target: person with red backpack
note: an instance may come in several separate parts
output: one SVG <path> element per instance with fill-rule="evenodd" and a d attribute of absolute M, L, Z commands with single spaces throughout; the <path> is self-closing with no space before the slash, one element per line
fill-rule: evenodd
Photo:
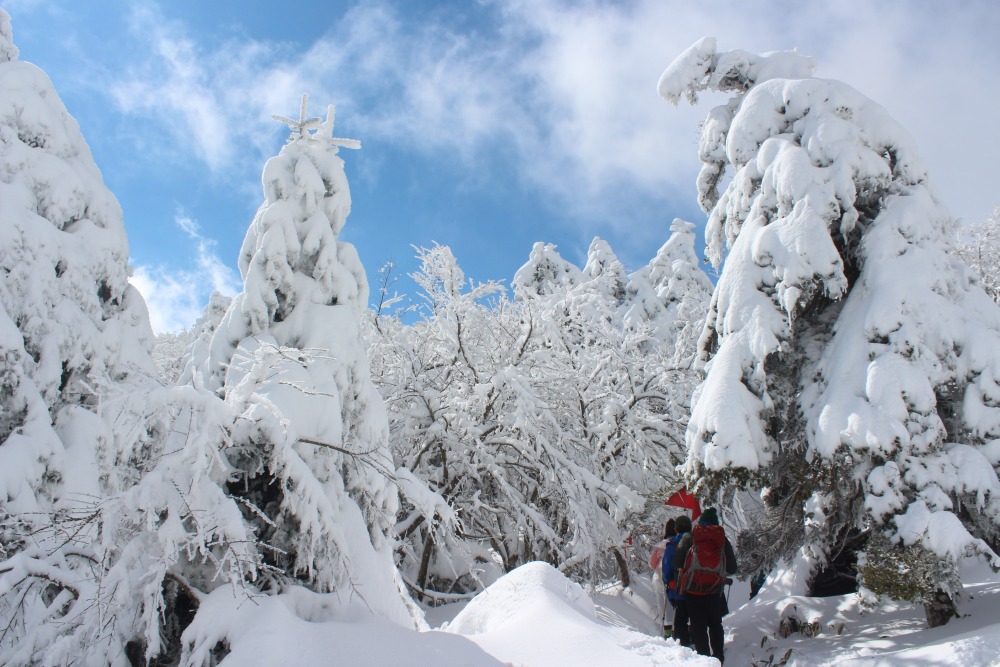
<path fill-rule="evenodd" d="M 697 652 L 702 655 L 710 655 L 723 663 L 724 639 L 722 618 L 728 611 L 724 590 L 726 584 L 731 582 L 730 577 L 736 573 L 738 566 L 735 552 L 720 523 L 716 508 L 705 509 L 688 537 L 681 540 L 673 557 L 674 566 L 681 571 L 678 578 L 680 592 L 683 596 L 690 621 L 691 639 Z"/>
<path fill-rule="evenodd" d="M 663 581 L 665 582 L 668 601 L 672 610 L 672 631 L 668 636 L 665 622 L 664 632 L 665 638 L 673 637 L 683 646 L 691 646 L 691 638 L 688 614 L 684 596 L 679 590 L 678 569 L 674 564 L 674 558 L 679 544 L 685 536 L 689 536 L 692 525 L 690 517 L 683 515 L 676 518 L 674 526 L 676 534 L 667 540 L 662 560 Z"/>

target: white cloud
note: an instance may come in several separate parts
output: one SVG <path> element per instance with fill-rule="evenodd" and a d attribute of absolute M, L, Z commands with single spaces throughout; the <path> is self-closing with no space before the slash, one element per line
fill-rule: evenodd
<path fill-rule="evenodd" d="M 236 294 L 241 288 L 241 281 L 234 271 L 221 260 L 216 251 L 215 242 L 202 236 L 196 222 L 184 215 L 177 215 L 174 222 L 191 239 L 196 260 L 194 267 L 188 269 L 160 266 L 135 266 L 130 281 L 144 297 L 149 311 L 152 328 L 155 333 L 176 332 L 188 329 L 202 313 L 211 293 L 217 291 L 229 296 Z"/>
<path fill-rule="evenodd" d="M 710 107 L 671 109 L 655 96 L 655 81 L 673 57 L 702 35 L 715 34 L 721 47 L 761 51 L 798 47 L 819 60 L 819 75 L 845 80 L 887 107 L 916 136 L 947 205 L 959 216 L 981 219 L 992 210 L 998 198 L 991 157 L 1000 149 L 1000 126 L 990 119 L 1000 100 L 991 79 L 1000 54 L 995 35 L 1000 33 L 1000 13 L 991 2 L 969 2 L 959 11 L 947 4 L 849 1 L 822 4 L 746 2 L 684 6 L 652 0 L 630 3 L 566 3 L 556 0 L 496 4 L 496 23 L 471 34 L 437 19 L 417 23 L 390 4 L 356 6 L 305 52 L 254 40 L 196 41 L 192 28 L 148 9 L 136 13 L 136 31 L 149 37 L 150 49 L 114 88 L 124 111 L 155 116 L 168 127 L 171 138 L 218 172 L 239 160 L 261 161 L 273 153 L 275 129 L 270 113 L 294 113 L 300 92 L 309 91 L 314 102 L 335 101 L 360 137 L 375 136 L 421 153 L 473 165 L 470 178 L 488 180 L 490 171 L 506 170 L 552 199 L 568 215 L 616 227 L 632 224 L 622 191 L 662 203 L 680 197 L 689 207 L 694 197 L 697 124 Z"/>
<path fill-rule="evenodd" d="M 1000 197 L 991 163 L 1000 146 L 1000 126 L 991 120 L 1000 96 L 991 82 L 1000 54 L 1000 10 L 994 2 L 965 3 L 960 11 L 946 3 L 871 3 L 855 0 L 826 3 L 782 3 L 742 2 L 681 5 L 650 0 L 638 3 L 574 5 L 555 1 L 512 4 L 510 20 L 542 34 L 539 48 L 524 58 L 524 65 L 542 82 L 531 91 L 537 96 L 535 107 L 550 112 L 541 122 L 550 127 L 552 140 L 536 176 L 540 182 L 549 173 L 554 189 L 572 173 L 596 189 L 624 178 L 648 191 L 660 187 L 693 194 L 697 160 L 693 142 L 696 125 L 712 104 L 675 110 L 663 104 L 653 92 L 660 72 L 687 46 L 705 34 L 717 36 L 720 48 L 765 51 L 797 48 L 819 60 L 818 75 L 845 80 L 888 108 L 917 138 L 946 203 L 959 215 L 983 218 Z M 552 168 L 558 160 L 565 168 Z"/>

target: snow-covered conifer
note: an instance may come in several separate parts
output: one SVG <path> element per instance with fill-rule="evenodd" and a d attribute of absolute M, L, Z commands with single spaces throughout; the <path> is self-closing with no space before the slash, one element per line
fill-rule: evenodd
<path fill-rule="evenodd" d="M 204 386 L 204 379 L 200 374 L 207 366 L 210 353 L 211 341 L 223 318 L 232 302 L 232 298 L 217 292 L 213 292 L 202 314 L 186 334 L 187 345 L 175 363 L 179 371 L 174 380 L 179 384 L 191 384 L 198 387 Z"/>
<path fill-rule="evenodd" d="M 617 307 L 624 302 L 626 294 L 626 287 L 628 280 L 624 267 L 607 242 L 602 239 L 595 237 L 589 248 L 587 261 L 582 272 L 585 280 L 590 283 L 592 289 L 600 289 Z"/>
<path fill-rule="evenodd" d="M 17 60 L 19 56 L 19 52 L 13 41 L 13 36 L 10 18 L 6 11 L 0 8 L 0 63 L 5 63 L 13 60 Z"/>
<path fill-rule="evenodd" d="M 628 276 L 628 308 L 624 317 L 628 326 L 637 333 L 643 328 L 647 328 L 650 339 L 646 347 L 651 353 L 664 344 L 673 349 L 671 364 L 676 369 L 689 369 L 695 357 L 697 341 L 703 328 L 713 286 L 710 279 L 702 269 L 695 253 L 693 224 L 676 218 L 671 225 L 671 235 L 648 265 L 642 267 Z"/>
<path fill-rule="evenodd" d="M 243 241 L 239 262 L 245 289 L 234 298 L 212 338 L 208 354 L 202 361 L 196 349 L 185 375 L 218 392 L 238 415 L 227 457 L 236 469 L 228 491 L 243 500 L 247 519 L 256 526 L 258 539 L 267 545 L 264 559 L 279 581 L 299 581 L 317 592 L 334 591 L 342 606 L 359 605 L 399 623 L 412 623 L 397 581 L 389 535 L 399 504 L 388 440 L 388 424 L 382 400 L 372 383 L 360 329 L 361 311 L 367 305 L 368 283 L 354 246 L 337 239 L 352 203 L 339 147 L 359 148 L 358 141 L 333 138 L 334 109 L 328 106 L 326 121 L 307 117 L 307 99 L 304 95 L 299 120 L 274 117 L 288 124 L 292 132 L 279 155 L 267 161 L 263 173 L 264 199 Z M 194 635 L 208 631 L 196 622 Z"/>
<path fill-rule="evenodd" d="M 960 227 L 958 231 L 957 254 L 973 271 L 980 283 L 992 297 L 996 301 L 1000 302 L 1000 208 L 999 206 L 987 220 Z"/>
<path fill-rule="evenodd" d="M 177 609 L 178 588 L 186 588 L 185 603 L 198 604 L 187 579 L 198 581 L 195 570 L 214 558 L 212 572 L 241 579 L 257 565 L 238 512 L 226 512 L 229 502 L 219 485 L 228 475 L 217 456 L 228 422 L 223 404 L 210 394 L 177 393 L 161 386 L 149 352 L 152 335 L 143 299 L 128 283 L 128 250 L 120 206 L 106 187 L 77 126 L 40 69 L 16 60 L 7 15 L 0 10 L 0 285 L 0 401 L 0 663 L 7 665 L 48 664 L 123 665 L 162 653 L 168 641 L 179 655 L 179 619 L 190 611 Z"/>
<path fill-rule="evenodd" d="M 99 481 L 94 438 L 106 444 L 111 435 L 95 416 L 105 387 L 136 376 L 157 376 L 147 351 L 152 337 L 143 300 L 128 282 L 128 248 L 120 207 L 106 187 L 75 121 L 70 117 L 46 75 L 34 65 L 20 61 L 12 43 L 9 16 L 0 9 L 0 284 L 0 498 L 4 499 L 0 514 L 5 527 L 0 543 L 0 558 L 28 546 L 5 529 L 9 526 L 31 533 L 34 521 L 48 523 L 48 512 L 68 500 L 66 488 L 89 493 Z"/>
<path fill-rule="evenodd" d="M 565 289 L 581 281 L 582 277 L 580 269 L 561 257 L 557 251 L 555 245 L 536 242 L 533 247 L 528 260 L 515 274 L 513 284 L 523 293 L 532 293 L 540 295 L 550 294 L 559 289 Z"/>
<path fill-rule="evenodd" d="M 627 277 L 623 266 L 606 241 L 596 237 L 589 246 L 586 264 L 582 270 L 562 258 L 552 245 L 536 244 L 527 263 L 517 271 L 514 281 L 515 291 L 521 301 L 545 317 L 548 324 L 555 326 L 568 343 L 566 350 L 580 351 L 588 346 L 603 345 L 602 337 L 621 330 L 621 312 L 626 296 Z"/>
<path fill-rule="evenodd" d="M 73 419 L 87 419 L 77 407 L 92 409 L 99 403 L 100 386 L 137 374 L 156 375 L 147 352 L 152 336 L 143 300 L 128 282 L 128 246 L 119 205 L 105 185 L 75 121 L 69 115 L 45 74 L 32 64 L 16 60 L 18 50 L 12 45 L 9 19 L 5 13 L 0 16 L 0 42 L 5 61 L 0 63 L 0 265 L 3 277 L 0 293 L 3 360 L 0 429 L 0 496 L 8 498 L 7 511 L 30 511 L 62 496 L 56 489 L 66 473 L 62 462 L 72 428 L 59 435 Z"/>
<path fill-rule="evenodd" d="M 680 55 L 659 80 L 659 94 L 672 103 L 706 89 L 736 93 L 728 102 L 711 110 L 702 127 L 699 155 L 704 165 L 698 184 L 700 200 L 708 213 L 707 244 L 710 259 L 718 265 L 729 248 L 699 347 L 707 377 L 695 394 L 688 432 L 687 478 L 705 494 L 734 485 L 759 487 L 783 521 L 761 534 L 783 543 L 784 553 L 800 545 L 801 583 L 828 558 L 830 547 L 869 527 L 886 532 L 895 544 L 930 551 L 952 574 L 960 558 L 978 552 L 1000 567 L 1000 560 L 985 540 L 997 545 L 1000 498 L 995 441 L 1000 435 L 1000 311 L 962 265 L 951 259 L 955 222 L 936 197 L 912 139 L 881 107 L 842 82 L 812 78 L 813 62 L 795 53 L 717 52 L 714 39 L 704 38 Z M 931 623 L 943 622 L 932 608 L 955 590 L 955 577 L 942 577 L 925 591 Z M 728 169 L 733 176 L 720 196 L 717 189 Z"/>

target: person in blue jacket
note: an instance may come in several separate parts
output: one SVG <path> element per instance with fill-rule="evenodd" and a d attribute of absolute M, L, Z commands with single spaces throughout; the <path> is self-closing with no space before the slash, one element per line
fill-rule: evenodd
<path fill-rule="evenodd" d="M 675 520 L 676 535 L 668 539 L 662 559 L 663 580 L 667 588 L 667 598 L 673 610 L 673 637 L 683 646 L 691 646 L 691 637 L 688 611 L 683 595 L 679 593 L 677 578 L 677 569 L 674 564 L 674 557 L 679 543 L 686 533 L 690 532 L 692 528 L 692 523 L 689 517 L 682 515 Z"/>

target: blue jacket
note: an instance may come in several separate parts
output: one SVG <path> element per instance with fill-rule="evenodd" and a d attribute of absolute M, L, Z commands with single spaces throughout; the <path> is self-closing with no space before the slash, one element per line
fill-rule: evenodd
<path fill-rule="evenodd" d="M 674 565 L 674 557 L 678 544 L 685 533 L 679 533 L 668 539 L 664 554 L 661 561 L 662 567 L 662 578 L 664 583 L 667 587 L 667 596 L 670 601 L 684 600 L 684 596 L 677 592 L 676 581 L 673 588 L 670 587 L 670 582 L 674 581 L 676 575 L 677 569 Z"/>

